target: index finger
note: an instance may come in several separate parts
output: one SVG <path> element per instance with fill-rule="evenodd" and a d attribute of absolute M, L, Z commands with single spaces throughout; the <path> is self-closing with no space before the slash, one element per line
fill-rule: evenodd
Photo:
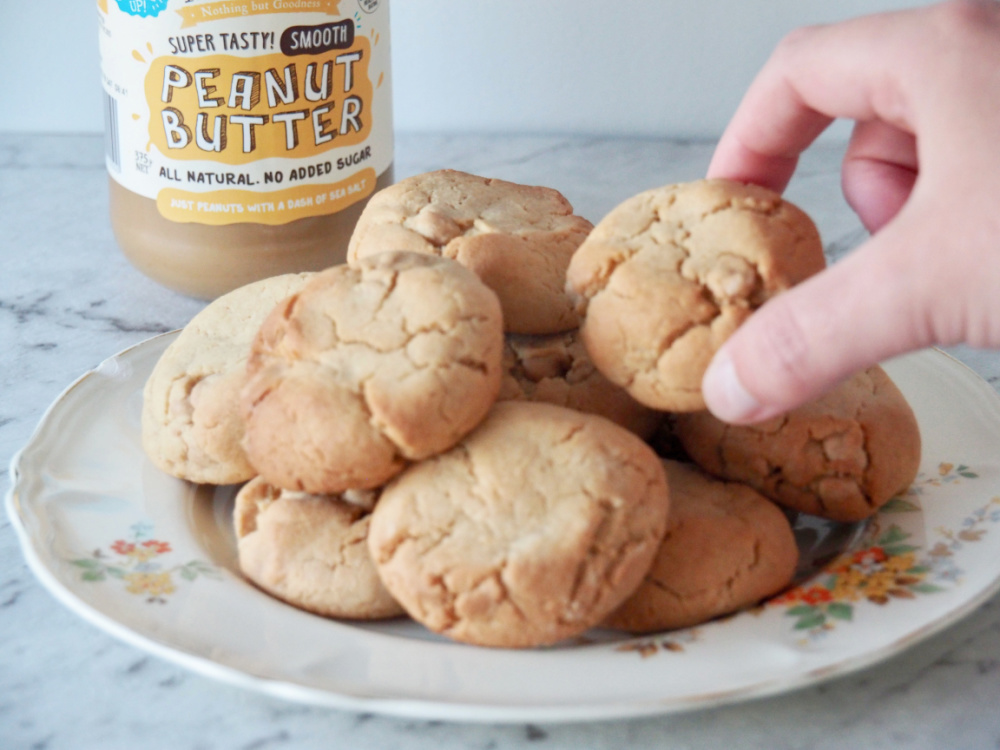
<path fill-rule="evenodd" d="M 834 119 L 842 117 L 857 120 L 882 119 L 910 132 L 911 115 L 903 81 L 920 23 L 918 17 L 928 11 L 921 9 L 868 16 L 836 24 L 801 28 L 785 37 L 753 81 L 720 140 L 706 175 L 760 184 L 780 192 L 787 186 L 800 155 Z"/>

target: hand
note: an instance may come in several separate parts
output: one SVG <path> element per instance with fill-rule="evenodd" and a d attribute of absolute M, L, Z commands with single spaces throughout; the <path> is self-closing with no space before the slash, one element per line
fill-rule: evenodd
<path fill-rule="evenodd" d="M 722 420 L 739 423 L 759 421 L 795 407 L 823 393 L 848 375 L 895 355 L 927 346 L 965 342 L 978 347 L 1000 347 L 1000 2 L 965 0 L 798 30 L 782 41 L 751 85 L 718 144 L 707 175 L 757 183 L 782 192 L 791 177 L 800 154 L 837 117 L 853 119 L 856 124 L 843 162 L 842 185 L 847 200 L 872 235 L 846 258 L 761 307 L 719 350 L 704 378 L 703 389 L 709 409 Z"/>

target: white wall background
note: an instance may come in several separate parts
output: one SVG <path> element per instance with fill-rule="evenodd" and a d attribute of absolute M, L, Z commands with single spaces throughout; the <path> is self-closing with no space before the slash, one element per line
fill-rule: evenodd
<path fill-rule="evenodd" d="M 832 21 L 869 12 L 926 4 L 925 0 L 529 0 L 391 0 L 395 119 L 398 132 L 495 132 L 660 135 L 713 138 L 721 131 L 750 80 L 783 34 L 800 25 Z M 95 0 L 0 0 L 0 132 L 99 132 L 102 128 Z"/>

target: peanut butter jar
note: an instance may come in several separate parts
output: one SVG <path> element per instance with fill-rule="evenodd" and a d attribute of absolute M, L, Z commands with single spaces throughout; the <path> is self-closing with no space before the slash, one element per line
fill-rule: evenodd
<path fill-rule="evenodd" d="M 127 258 L 144 274 L 184 294 L 209 299 L 257 279 L 288 272 L 320 269 L 343 262 L 351 232 L 370 195 L 393 182 L 393 151 L 388 0 L 98 0 L 110 214 L 116 240 Z"/>

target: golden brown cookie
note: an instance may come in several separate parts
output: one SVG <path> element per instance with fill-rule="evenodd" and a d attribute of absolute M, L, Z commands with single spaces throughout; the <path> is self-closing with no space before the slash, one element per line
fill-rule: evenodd
<path fill-rule="evenodd" d="M 411 177 L 376 193 L 363 211 L 349 244 L 348 262 L 387 250 L 407 250 L 452 258 L 477 273 L 500 297 L 507 332 L 532 334 L 549 334 L 577 327 L 578 321 L 564 290 L 567 262 L 593 226 L 588 220 L 573 214 L 572 206 L 557 190 L 524 185 L 444 169 Z"/>
<path fill-rule="evenodd" d="M 669 501 L 664 467 L 649 447 L 630 432 L 601 417 L 543 403 L 499 402 L 485 422 L 451 451 L 410 467 L 385 488 L 372 515 L 368 546 L 385 586 L 415 620 L 455 640 L 487 646 L 526 647 L 550 644 L 577 634 L 596 624 L 630 595 L 644 576 L 665 530 Z"/>
<path fill-rule="evenodd" d="M 636 592 L 602 623 L 607 627 L 632 632 L 649 632 L 687 627 L 751 606 L 779 592 L 792 581 L 798 562 L 798 550 L 792 528 L 784 513 L 775 505 L 747 485 L 710 478 L 693 466 L 666 460 L 671 507 L 667 532 L 650 568 Z"/>
<path fill-rule="evenodd" d="M 637 402 L 625 390 L 609 381 L 594 366 L 576 330 L 563 333 L 541 336 L 507 334 L 504 355 L 504 375 L 498 400 L 520 400 L 546 402 L 606 417 L 645 439 L 651 436 L 662 419 L 662 414 Z"/>
<path fill-rule="evenodd" d="M 251 283 L 216 299 L 195 316 L 161 356 L 145 385 L 142 414 L 142 442 L 146 454 L 158 468 L 174 476 L 198 483 L 227 484 L 245 481 L 256 475 L 242 448 L 243 424 L 238 395 L 244 381 L 246 364 L 252 339 L 271 308 L 278 302 L 302 287 L 311 274 L 289 274 Z"/>
<path fill-rule="evenodd" d="M 725 424 L 707 412 L 679 415 L 674 429 L 690 457 L 710 474 L 749 484 L 769 498 L 789 508 L 839 521 L 856 521 L 872 515 L 880 506 L 910 485 L 919 469 L 922 442 L 914 413 L 901 392 L 878 365 L 857 374 L 821 398 L 781 416 L 755 424 L 741 426 Z"/>
<path fill-rule="evenodd" d="M 272 485 L 314 493 L 332 493 L 380 486 L 411 462 L 448 449 L 484 418 L 499 391 L 503 342 L 501 314 L 496 296 L 475 275 L 452 260 L 416 253 L 396 252 L 367 257 L 350 266 L 340 265 L 317 274 L 300 292 L 273 309 L 254 340 L 242 402 L 246 422 L 245 449 L 252 464 Z"/>
<path fill-rule="evenodd" d="M 640 402 L 665 411 L 691 411 L 704 408 L 700 381 L 714 352 L 752 312 L 771 297 L 822 269 L 825 263 L 819 234 L 807 214 L 768 189 L 724 180 L 703 180 L 649 190 L 622 203 L 600 222 L 572 258 L 567 273 L 567 291 L 577 304 L 583 340 L 594 362 L 610 380 L 626 388 Z"/>
<path fill-rule="evenodd" d="M 339 496 L 307 494 L 278 489 L 259 477 L 244 486 L 236 496 L 234 515 L 240 569 L 249 580 L 268 593 L 292 605 L 324 616 L 365 620 L 387 618 L 403 614 L 403 610 L 389 594 L 379 579 L 367 548 L 370 514 L 363 506 Z"/>

